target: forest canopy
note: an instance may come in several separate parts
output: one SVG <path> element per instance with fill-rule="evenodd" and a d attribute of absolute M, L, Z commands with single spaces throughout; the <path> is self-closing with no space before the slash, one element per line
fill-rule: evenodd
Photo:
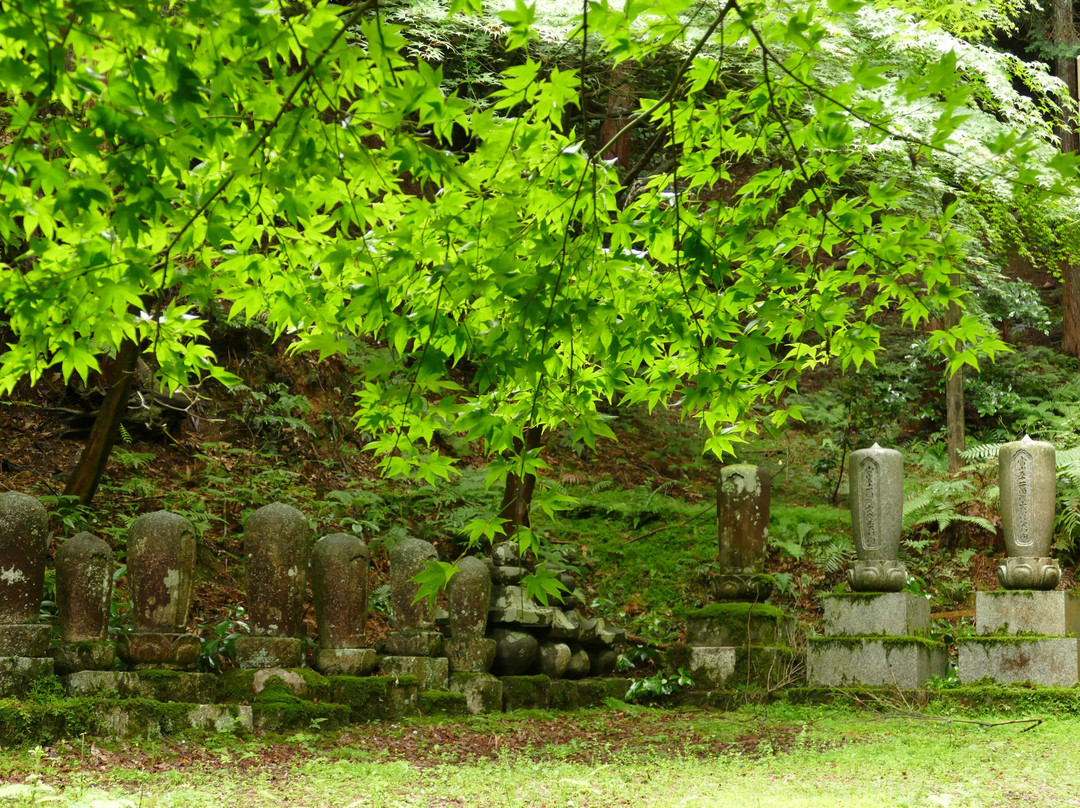
<path fill-rule="evenodd" d="M 451 433 L 476 443 L 490 460 L 490 482 L 527 478 L 540 467 L 543 434 L 562 426 L 586 446 L 610 435 L 608 407 L 631 403 L 675 408 L 704 425 L 708 450 L 723 455 L 765 419 L 776 425 L 799 413 L 784 397 L 805 371 L 831 362 L 854 368 L 875 360 L 883 312 L 923 329 L 954 371 L 1004 348 L 971 290 L 997 277 L 993 246 L 1014 230 L 1017 207 L 1050 229 L 1077 219 L 1076 161 L 1058 151 L 1054 127 L 1073 111 L 1065 86 L 1043 65 L 993 48 L 986 36 L 1016 9 L 985 6 L 978 26 L 946 4 L 926 7 L 838 0 L 809 5 L 755 0 L 482 5 L 474 0 L 437 4 L 178 1 L 165 10 L 150 0 L 15 0 L 0 19 L 0 239 L 0 298 L 8 344 L 0 359 L 0 391 L 57 371 L 66 379 L 90 376 L 107 356 L 147 360 L 169 389 L 232 379 L 206 338 L 210 320 L 261 324 L 296 350 L 347 356 L 356 367 L 356 422 L 387 472 L 436 481 L 455 472 L 438 436 Z M 492 514 L 469 525 L 473 539 L 498 535 L 506 515 Z M 955 304 L 964 313 L 945 328 L 939 316 Z M 1054 249 L 1071 250 L 1071 232 Z"/>

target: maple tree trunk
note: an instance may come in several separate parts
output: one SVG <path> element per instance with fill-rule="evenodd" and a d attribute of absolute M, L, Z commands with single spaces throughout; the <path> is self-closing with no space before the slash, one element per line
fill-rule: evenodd
<path fill-rule="evenodd" d="M 535 474 L 527 473 L 522 477 L 512 471 L 507 477 L 499 516 L 502 521 L 506 537 L 515 535 L 519 527 L 526 527 L 530 526 L 529 509 L 535 485 Z M 543 427 L 535 426 L 525 429 L 524 440 L 515 438 L 515 451 L 522 454 L 535 450 L 541 445 Z"/>
<path fill-rule="evenodd" d="M 65 494 L 78 497 L 81 504 L 86 505 L 90 503 L 98 486 L 117 436 L 122 419 L 126 411 L 139 356 L 138 344 L 130 340 L 124 340 L 121 345 L 118 353 L 115 376 L 109 386 L 103 403 L 95 420 L 85 447 L 75 468 L 69 477 L 65 489 Z"/>

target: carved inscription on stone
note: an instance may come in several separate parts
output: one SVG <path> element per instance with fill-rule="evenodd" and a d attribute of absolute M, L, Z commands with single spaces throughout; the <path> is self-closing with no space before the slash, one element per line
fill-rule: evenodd
<path fill-rule="evenodd" d="M 865 458 L 861 464 L 860 472 L 862 492 L 863 526 L 862 536 L 864 545 L 867 550 L 877 550 L 879 543 L 879 471 L 877 462 L 871 458 Z"/>
<path fill-rule="evenodd" d="M 1031 547 L 1034 540 L 1031 527 L 1031 518 L 1033 507 L 1033 494 L 1032 485 L 1034 470 L 1034 465 L 1032 455 L 1024 449 L 1016 452 L 1013 458 L 1015 509 L 1015 544 L 1020 547 Z"/>

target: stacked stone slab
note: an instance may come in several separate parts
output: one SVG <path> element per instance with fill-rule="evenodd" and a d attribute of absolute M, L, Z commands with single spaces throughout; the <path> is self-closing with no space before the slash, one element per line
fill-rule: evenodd
<path fill-rule="evenodd" d="M 1074 594 L 1053 591 L 1062 576 L 1057 561 L 1049 557 L 1054 521 L 1056 479 L 1054 446 L 1025 437 L 1020 441 L 1004 444 L 999 453 L 999 482 L 1002 523 L 1008 556 L 997 572 L 1004 590 L 976 593 L 976 637 L 958 640 L 958 676 L 964 684 L 988 678 L 1004 683 L 1029 681 L 1034 684 L 1071 687 L 1080 681 L 1080 655 L 1077 636 L 1080 631 L 1080 607 Z"/>
<path fill-rule="evenodd" d="M 390 595 L 393 629 L 387 637 L 383 650 L 385 656 L 380 657 L 378 663 L 382 674 L 395 676 L 406 675 L 417 676 L 421 690 L 446 690 L 449 682 L 449 661 L 440 655 L 443 650 L 443 636 L 436 628 L 434 602 L 429 598 L 417 599 L 419 584 L 412 580 L 427 568 L 428 563 L 438 561 L 438 552 L 431 543 L 416 538 L 407 538 L 398 542 L 390 552 Z"/>
<path fill-rule="evenodd" d="M 903 487 L 903 459 L 900 452 L 875 445 L 851 454 L 849 477 L 852 526 L 858 559 L 848 571 L 848 583 L 853 592 L 827 596 L 824 601 L 824 636 L 808 640 L 808 680 L 814 685 L 833 687 L 851 685 L 893 686 L 903 689 L 922 688 L 931 676 L 943 676 L 948 662 L 945 645 L 929 639 L 930 611 L 928 599 L 900 591 L 906 580 L 906 571 L 897 559 L 902 523 Z"/>
<path fill-rule="evenodd" d="M 140 516 L 131 526 L 127 538 L 127 577 L 131 602 L 132 632 L 119 635 L 117 649 L 122 659 L 134 670 L 155 669 L 186 670 L 197 661 L 201 648 L 198 637 L 185 631 L 193 596 L 196 553 L 196 535 L 193 525 L 183 517 L 164 510 Z"/>
<path fill-rule="evenodd" d="M 59 617 L 60 641 L 49 648 L 49 655 L 54 659 L 56 674 L 65 675 L 84 670 L 111 670 L 114 662 L 114 646 L 107 638 L 112 592 L 113 566 L 113 551 L 106 542 L 86 532 L 81 532 L 62 543 L 56 554 L 56 598 Z"/>
<path fill-rule="evenodd" d="M 304 606 L 307 589 L 307 576 L 312 543 L 312 534 L 306 518 L 296 508 L 280 503 L 273 503 L 256 510 L 245 526 L 244 542 L 248 615 L 252 636 L 236 638 L 235 645 L 237 664 L 243 668 L 290 668 L 303 666 Z"/>
<path fill-rule="evenodd" d="M 795 635 L 795 622 L 779 609 L 763 602 L 772 591 L 772 580 L 763 570 L 771 501 L 771 478 L 765 470 L 751 465 L 737 464 L 723 467 L 717 486 L 717 515 L 718 571 L 711 577 L 710 588 L 716 601 L 687 615 L 687 645 L 686 666 L 696 685 L 708 691 L 726 687 L 757 686 L 774 687 L 790 681 L 801 680 L 802 659 L 792 646 Z"/>
<path fill-rule="evenodd" d="M 369 552 L 366 543 L 356 535 L 338 533 L 325 536 L 316 543 L 311 553 L 311 575 L 319 641 L 313 667 L 327 675 L 364 676 L 373 669 L 376 661 L 374 649 L 363 646 L 366 636 L 368 590 Z"/>
<path fill-rule="evenodd" d="M 53 662 L 46 655 L 51 635 L 51 628 L 39 620 L 49 539 L 47 516 L 44 507 L 34 498 L 15 492 L 0 493 L 0 696 L 20 694 L 30 687 L 36 679 L 53 674 Z"/>
<path fill-rule="evenodd" d="M 457 571 L 450 579 L 447 589 L 449 612 L 447 631 L 449 635 L 444 641 L 444 650 L 449 666 L 451 691 L 465 694 L 469 711 L 473 714 L 500 710 L 502 706 L 502 685 L 500 679 L 488 673 L 495 659 L 497 641 L 485 636 L 490 605 L 492 584 L 489 566 L 479 558 L 468 556 L 456 562 Z"/>

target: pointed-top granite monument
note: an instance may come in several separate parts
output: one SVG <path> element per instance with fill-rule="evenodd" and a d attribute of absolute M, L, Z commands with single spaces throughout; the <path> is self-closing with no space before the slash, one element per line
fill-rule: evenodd
<path fill-rule="evenodd" d="M 903 515 L 903 458 L 899 451 L 882 448 L 876 443 L 871 447 L 853 452 L 850 459 L 849 474 L 850 505 L 853 535 L 857 556 L 847 572 L 848 583 L 852 590 L 862 592 L 899 592 L 906 585 L 906 568 L 897 560 Z"/>

